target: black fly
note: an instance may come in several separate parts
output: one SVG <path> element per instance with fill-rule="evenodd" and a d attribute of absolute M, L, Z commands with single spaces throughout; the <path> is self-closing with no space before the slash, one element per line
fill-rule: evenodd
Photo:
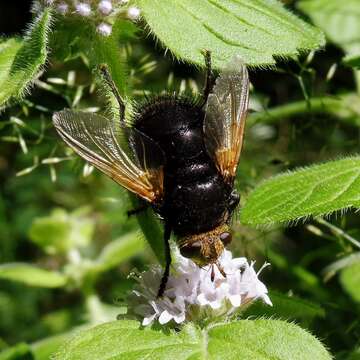
<path fill-rule="evenodd" d="M 231 216 L 239 201 L 239 196 L 234 187 L 234 180 L 243 142 L 245 122 L 248 104 L 249 83 L 247 69 L 238 57 L 234 58 L 213 84 L 210 52 L 204 52 L 207 71 L 203 95 L 200 101 L 190 100 L 178 95 L 161 95 L 139 106 L 130 127 L 124 122 L 125 104 L 118 92 L 105 66 L 100 68 L 106 82 L 114 94 L 119 104 L 120 114 L 120 122 L 98 115 L 66 110 L 54 114 L 53 119 L 56 128 L 62 139 L 82 157 L 117 182 L 143 199 L 164 221 L 164 240 L 167 263 L 157 296 L 162 296 L 166 286 L 171 262 L 169 242 L 171 232 L 175 234 L 181 254 L 195 261 L 200 266 L 212 264 L 212 278 L 214 278 L 214 265 L 218 266 L 221 273 L 226 276 L 217 259 L 232 239 L 229 225 Z"/>

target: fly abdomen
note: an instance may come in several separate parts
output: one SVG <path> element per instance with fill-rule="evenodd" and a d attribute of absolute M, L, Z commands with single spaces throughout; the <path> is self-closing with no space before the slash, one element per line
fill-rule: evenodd
<path fill-rule="evenodd" d="M 221 178 L 216 172 L 210 176 L 199 178 L 193 177 L 193 182 L 185 184 L 178 181 L 167 198 L 167 207 L 168 217 L 173 227 L 175 233 L 180 236 L 199 233 L 213 228 L 219 224 L 224 218 L 227 212 L 226 201 L 228 197 L 228 193 Z"/>

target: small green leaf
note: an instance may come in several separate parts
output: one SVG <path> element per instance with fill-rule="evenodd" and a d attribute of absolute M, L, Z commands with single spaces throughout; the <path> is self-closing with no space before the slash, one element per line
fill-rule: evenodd
<path fill-rule="evenodd" d="M 42 269 L 32 265 L 24 263 L 9 263 L 0 265 L 0 278 L 23 283 L 30 286 L 49 288 L 53 288 L 62 287 L 66 285 L 67 281 L 67 277 L 57 272 L 50 271 Z"/>
<path fill-rule="evenodd" d="M 270 224 L 276 222 L 286 222 L 295 220 L 310 216 L 318 216 L 325 215 L 338 210 L 353 207 L 360 207 L 360 157 L 351 157 L 314 166 L 277 176 L 266 181 L 255 189 L 249 196 L 241 213 L 241 221 L 245 224 L 253 225 L 260 224 Z"/>
<path fill-rule="evenodd" d="M 10 348 L 5 350 L 0 353 L 0 360 L 35 360 L 35 359 L 28 344 L 24 343 L 20 343 Z"/>
<path fill-rule="evenodd" d="M 220 68 L 227 64 L 234 55 L 240 55 L 248 65 L 256 66 L 274 64 L 274 57 L 282 57 L 297 56 L 301 50 L 312 50 L 324 45 L 324 38 L 321 31 L 309 25 L 285 9 L 281 3 L 275 0 L 268 1 L 264 0 L 251 1 L 247 0 L 206 0 L 169 0 L 165 1 L 155 0 L 137 0 L 138 4 L 150 29 L 175 56 L 202 65 L 204 61 L 201 53 L 203 49 L 211 49 L 215 67 Z"/>
<path fill-rule="evenodd" d="M 160 225 L 153 212 L 149 209 L 137 215 L 137 219 L 140 227 L 155 256 L 156 256 L 158 260 L 161 265 L 165 265 L 164 245 L 163 236 L 163 231 Z M 139 206 L 139 202 L 136 196 L 132 194 L 129 194 L 130 200 L 135 209 Z"/>
<path fill-rule="evenodd" d="M 246 320 L 214 326 L 208 329 L 201 330 L 188 323 L 181 332 L 174 332 L 166 333 L 148 328 L 144 329 L 140 328 L 138 323 L 134 321 L 118 321 L 104 324 L 80 333 L 64 345 L 56 355 L 54 360 L 70 360 L 115 359 L 119 360 L 152 359 L 175 359 L 179 360 L 186 359 L 234 359 L 251 360 L 255 359 L 302 360 L 327 360 L 332 358 L 319 341 L 297 325 L 278 320 L 263 320 Z"/>
<path fill-rule="evenodd" d="M 338 1 L 340 0 L 303 0 L 298 3 L 299 9 L 306 13 L 319 28 L 323 29 L 330 40 L 342 48 L 348 53 L 355 53 L 360 54 L 360 40 L 359 36 L 360 30 L 360 24 L 359 20 L 360 12 L 360 2 L 356 0 Z"/>
<path fill-rule="evenodd" d="M 66 253 L 72 248 L 85 246 L 90 243 L 94 230 L 94 222 L 82 212 L 79 209 L 69 214 L 63 209 L 59 208 L 53 210 L 49 216 L 36 218 L 33 222 L 30 229 L 29 234 L 31 240 L 50 254 L 59 253 Z"/>
<path fill-rule="evenodd" d="M 101 272 L 106 271 L 116 266 L 134 256 L 144 249 L 145 243 L 141 235 L 137 232 L 132 232 L 125 235 L 118 239 L 111 241 L 108 245 L 104 247 L 98 258 L 96 260 L 94 269 Z"/>
<path fill-rule="evenodd" d="M 360 360 L 360 347 L 359 347 L 353 351 L 349 356 L 349 357 L 346 358 L 346 360 Z"/>
<path fill-rule="evenodd" d="M 268 293 L 274 306 L 270 307 L 265 305 L 261 302 L 257 302 L 254 304 L 245 312 L 244 317 L 254 315 L 271 317 L 272 316 L 286 320 L 300 320 L 307 324 L 315 318 L 325 318 L 325 311 L 321 306 L 306 300 L 300 298 L 296 296 L 289 296 L 275 291 L 271 291 Z"/>
<path fill-rule="evenodd" d="M 343 64 L 344 63 L 349 66 L 353 67 L 357 69 L 360 69 L 360 55 L 358 54 L 356 55 L 350 55 L 346 56 L 343 60 Z M 359 51 L 360 53 L 360 48 Z"/>
<path fill-rule="evenodd" d="M 45 63 L 47 55 L 47 47 L 49 28 L 50 28 L 51 16 L 50 10 L 46 10 L 42 15 L 37 18 L 28 33 L 22 41 L 16 40 L 12 40 L 6 41 L 7 46 L 0 44 L 0 108 L 4 106 L 11 98 L 21 98 L 27 91 L 31 83 L 37 75 L 41 67 Z"/>
<path fill-rule="evenodd" d="M 354 301 L 359 302 L 360 302 L 360 262 L 351 265 L 343 269 L 340 274 L 340 280 L 343 287 L 348 294 L 352 297 Z"/>

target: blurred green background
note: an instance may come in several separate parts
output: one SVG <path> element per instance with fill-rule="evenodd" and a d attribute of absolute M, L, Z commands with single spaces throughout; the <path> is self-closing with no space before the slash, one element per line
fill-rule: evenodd
<path fill-rule="evenodd" d="M 29 279 L 25 281 L 0 280 L 0 349 L 22 342 L 37 344 L 40 339 L 68 332 L 76 327 L 112 319 L 124 312 L 124 300 L 134 281 L 127 276 L 133 271 L 142 271 L 157 260 L 143 238 L 136 218 L 128 219 L 126 213 L 132 206 L 126 192 L 110 180 L 87 166 L 59 141 L 51 122 L 51 113 L 72 105 L 82 108 L 104 107 L 104 101 L 83 56 L 64 63 L 49 60 L 46 72 L 35 84 L 30 96 L 0 114 L 0 263 L 24 263 L 65 275 L 66 279 L 41 280 L 41 275 L 26 268 L 21 270 L 22 275 L 28 271 Z M 353 94 L 355 99 L 344 105 L 345 109 L 360 103 L 356 95 L 359 90 L 353 70 L 342 63 L 344 54 L 341 48 L 329 42 L 325 49 L 290 62 L 279 61 L 277 70 L 250 70 L 252 88 L 251 109 L 266 114 L 267 109 L 280 107 L 280 115 L 270 121 L 250 122 L 248 127 L 236 185 L 244 200 L 251 189 L 263 179 L 283 171 L 358 152 L 360 140 L 359 124 L 360 116 L 356 109 L 344 115 L 341 111 L 306 111 L 310 99 L 332 95 Z M 242 226 L 237 217 L 233 224 L 235 235 L 231 248 L 235 256 L 245 256 L 262 264 L 266 260 L 273 265 L 261 274 L 262 279 L 274 293 L 274 310 L 266 310 L 259 305 L 253 313 L 269 311 L 271 316 L 286 317 L 304 324 L 323 341 L 338 358 L 350 359 L 349 355 L 359 342 L 359 299 L 351 287 L 351 279 L 360 272 L 326 277 L 324 270 L 340 257 L 352 254 L 355 250 L 343 234 L 360 239 L 359 216 L 352 211 L 331 216 L 326 222 L 311 220 L 286 227 L 276 226 L 258 229 Z M 159 92 L 166 88 L 193 91 L 202 88 L 203 74 L 194 67 L 167 58 L 152 39 L 143 37 L 140 30 L 124 46 L 129 64 L 133 99 L 140 100 L 145 93 Z M 4 2 L 0 2 L 0 34 L 7 36 L 22 33 L 31 19 L 30 1 Z M 315 313 L 307 318 L 293 309 L 277 314 L 277 291 L 308 300 Z M 299 108 L 288 115 L 281 106 L 299 102 Z M 287 3 L 296 12 L 296 1 Z M 286 308 L 279 296 L 279 307 Z"/>

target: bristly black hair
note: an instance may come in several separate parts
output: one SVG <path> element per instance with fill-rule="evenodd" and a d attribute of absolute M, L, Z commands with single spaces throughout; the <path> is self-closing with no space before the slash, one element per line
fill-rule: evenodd
<path fill-rule="evenodd" d="M 196 95 L 192 93 L 179 93 L 168 91 L 162 94 L 158 94 L 144 95 L 144 99 L 139 101 L 134 104 L 133 113 L 133 120 L 140 118 L 146 113 L 155 111 L 166 106 L 172 106 L 177 105 L 196 108 L 200 109 L 200 105 L 203 99 L 200 94 Z"/>

